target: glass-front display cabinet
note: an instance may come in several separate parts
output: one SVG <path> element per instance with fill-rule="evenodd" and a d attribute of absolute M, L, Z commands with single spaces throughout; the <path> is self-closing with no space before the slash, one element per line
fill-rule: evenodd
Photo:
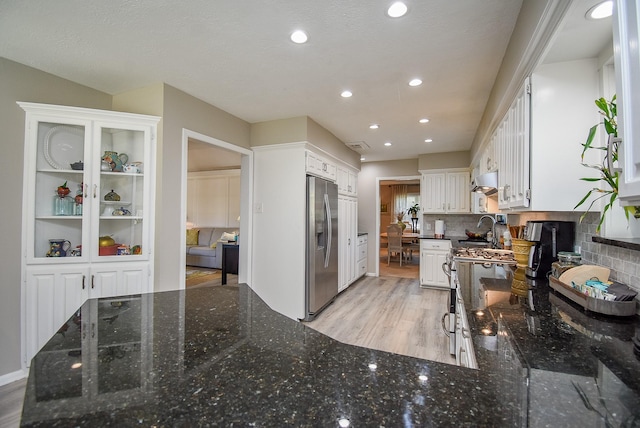
<path fill-rule="evenodd" d="M 27 312 L 53 312 L 54 325 L 50 326 L 51 334 L 78 308 L 73 306 L 87 298 L 146 292 L 151 291 L 152 281 L 153 211 L 155 182 L 155 140 L 158 117 L 101 110 L 19 102 L 26 113 L 23 212 L 24 284 L 26 281 Z M 28 348 L 33 352 L 47 341 L 47 328 Z M 49 293 L 54 302 L 53 309 L 41 308 L 38 301 Z M 74 292 L 81 293 L 70 298 Z"/>

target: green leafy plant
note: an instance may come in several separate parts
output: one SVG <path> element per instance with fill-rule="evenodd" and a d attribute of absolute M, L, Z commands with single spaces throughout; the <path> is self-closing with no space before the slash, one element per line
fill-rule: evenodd
<path fill-rule="evenodd" d="M 417 204 L 415 204 L 409 208 L 408 207 L 407 213 L 411 214 L 412 218 L 416 218 L 420 209 L 419 204 L 415 203 Z"/>
<path fill-rule="evenodd" d="M 604 221 L 606 214 L 613 206 L 618 196 L 619 171 L 616 167 L 618 159 L 619 142 L 614 139 L 610 148 L 611 152 L 609 156 L 605 154 L 600 164 L 588 164 L 583 161 L 588 150 L 599 150 L 607 152 L 607 147 L 594 146 L 593 143 L 599 127 L 603 126 L 607 134 L 617 138 L 617 107 L 616 98 L 614 94 L 610 101 L 600 97 L 595 101 L 603 120 L 590 128 L 586 141 L 582 143 L 583 149 L 581 156 L 581 162 L 584 166 L 598 171 L 599 177 L 588 177 L 579 179 L 588 182 L 604 184 L 591 189 L 587 193 L 573 209 L 576 209 L 591 199 L 586 211 L 580 216 L 580 222 L 591 211 L 595 203 L 601 199 L 605 198 L 606 203 L 603 208 L 596 231 L 599 232 Z M 627 221 L 630 214 L 636 216 L 639 207 L 625 206 L 624 210 Z"/>

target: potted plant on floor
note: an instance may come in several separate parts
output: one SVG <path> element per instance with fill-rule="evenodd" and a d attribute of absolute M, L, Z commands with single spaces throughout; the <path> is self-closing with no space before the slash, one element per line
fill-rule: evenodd
<path fill-rule="evenodd" d="M 596 183 L 602 182 L 603 186 L 593 187 L 573 209 L 576 209 L 586 202 L 589 198 L 594 197 L 584 213 L 580 217 L 581 222 L 590 211 L 596 202 L 603 198 L 608 198 L 603 208 L 596 231 L 599 232 L 604 221 L 606 214 L 613 206 L 618 196 L 619 168 L 617 167 L 619 146 L 619 140 L 617 140 L 617 112 L 616 95 L 611 100 L 600 98 L 594 101 L 603 119 L 603 121 L 591 127 L 586 140 L 582 145 L 581 163 L 586 167 L 594 169 L 599 173 L 599 177 L 592 177 L 580 178 L 584 181 Z M 607 152 L 607 147 L 592 146 L 599 126 L 603 126 L 609 138 L 613 138 L 607 153 L 603 156 L 602 163 L 592 165 L 584 162 L 584 157 L 588 150 L 601 150 Z M 625 215 L 628 221 L 631 215 L 636 218 L 640 218 L 640 207 L 634 206 L 623 206 Z"/>

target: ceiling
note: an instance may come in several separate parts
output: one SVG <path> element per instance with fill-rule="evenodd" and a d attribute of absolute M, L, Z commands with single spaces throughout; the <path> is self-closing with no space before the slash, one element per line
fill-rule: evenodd
<path fill-rule="evenodd" d="M 358 151 L 369 161 L 414 158 L 421 154 L 465 150 L 470 148 L 523 0 L 406 0 L 409 10 L 404 17 L 392 19 L 384 13 L 392 0 L 341 1 L 337 0 L 255 0 L 233 1 L 207 0 L 112 0 L 108 1 L 88 0 L 1 0 L 0 5 L 0 56 L 114 95 L 162 81 L 251 123 L 307 115 L 346 143 L 363 142 L 370 148 Z M 304 28 L 310 40 L 300 46 L 288 40 L 291 31 Z M 558 58 L 576 50 L 559 44 L 557 51 L 549 52 Z M 410 88 L 408 81 L 418 76 L 424 84 Z M 354 92 L 351 98 L 339 97 L 345 88 Z M 577 40 L 585 46 L 585 34 L 578 32 Z M 368 129 L 373 122 L 381 125 L 379 130 Z M 419 118 L 429 118 L 428 124 L 418 124 Z M 598 0 L 577 0 L 591 5 Z"/>

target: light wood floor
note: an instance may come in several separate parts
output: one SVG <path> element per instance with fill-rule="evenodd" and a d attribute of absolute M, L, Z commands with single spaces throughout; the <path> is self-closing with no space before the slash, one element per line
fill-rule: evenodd
<path fill-rule="evenodd" d="M 448 294 L 446 290 L 421 289 L 417 278 L 377 277 L 364 277 L 352 285 L 346 290 L 312 322 L 307 322 L 308 326 L 344 343 L 430 360 L 451 364 L 455 364 L 455 358 L 448 353 L 448 339 L 442 328 L 442 316 L 447 311 Z"/>
<path fill-rule="evenodd" d="M 10 428 L 19 427 L 25 390 L 26 388 L 26 378 L 0 387 L 0 427 L 5 428 Z"/>

